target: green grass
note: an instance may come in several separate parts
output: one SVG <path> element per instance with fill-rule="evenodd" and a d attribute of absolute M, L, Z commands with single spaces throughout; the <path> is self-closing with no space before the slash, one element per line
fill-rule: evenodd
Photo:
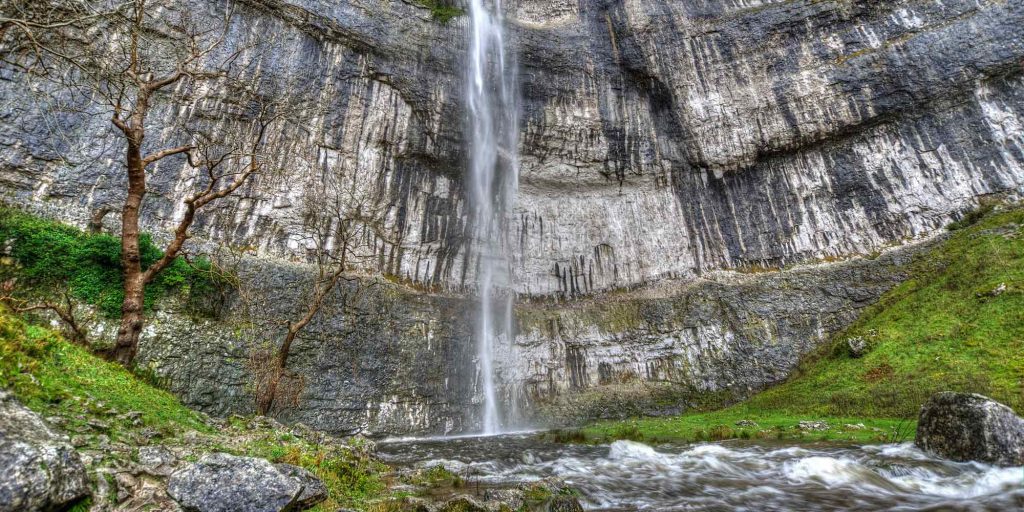
<path fill-rule="evenodd" d="M 415 486 L 434 489 L 440 488 L 445 489 L 462 487 L 465 483 L 460 475 L 454 473 L 441 464 L 438 464 L 431 467 L 418 470 L 405 478 L 405 482 Z"/>
<path fill-rule="evenodd" d="M 1019 207 L 997 212 L 987 207 L 981 213 L 966 215 L 964 220 L 952 225 L 950 238 L 911 263 L 908 278 L 865 311 L 858 320 L 819 351 L 806 358 L 786 382 L 765 391 L 736 406 L 715 412 L 703 412 L 674 417 L 596 423 L 579 432 L 588 440 L 638 437 L 662 442 L 742 437 L 772 437 L 773 433 L 760 434 L 764 430 L 814 440 L 825 437 L 863 442 L 890 440 L 893 427 L 913 424 L 921 405 L 934 393 L 947 390 L 982 393 L 1006 404 L 1020 412 L 1024 410 L 1024 227 L 1024 210 Z M 799 420 L 824 420 L 835 426 L 864 423 L 868 430 L 846 432 L 839 428 L 823 433 L 799 433 L 792 429 Z M 860 358 L 851 356 L 846 340 L 857 337 L 868 341 L 869 351 Z M 742 419 L 759 423 L 759 429 L 742 429 L 734 424 Z"/>
<path fill-rule="evenodd" d="M 123 367 L 97 357 L 83 347 L 69 342 L 51 330 L 30 324 L 0 306 L 0 389 L 10 390 L 22 403 L 44 416 L 62 418 L 67 431 L 96 432 L 87 426 L 99 421 L 109 426 L 104 432 L 113 441 L 133 443 L 143 428 L 158 432 L 162 444 L 186 443 L 199 452 L 216 451 L 267 458 L 273 462 L 284 462 L 304 467 L 319 477 L 328 488 L 329 499 L 313 510 L 329 512 L 345 507 L 364 509 L 372 502 L 391 496 L 385 476 L 392 470 L 373 458 L 358 441 L 315 444 L 286 432 L 267 428 L 249 426 L 250 419 L 237 418 L 223 427 L 211 425 L 198 414 L 184 406 L 172 395 L 151 385 Z M 127 420 L 129 412 L 141 413 L 138 423 Z M 188 431 L 200 434 L 186 439 Z M 186 459 L 198 460 L 198 455 Z"/>
<path fill-rule="evenodd" d="M 74 227 L 37 217 L 9 207 L 0 207 L 0 240 L 9 247 L 8 257 L 0 267 L 0 279 L 17 279 L 19 298 L 30 300 L 41 295 L 52 295 L 64 289 L 75 299 L 96 306 L 100 313 L 109 318 L 119 317 L 123 298 L 123 282 L 121 262 L 121 239 L 110 235 L 86 233 Z M 200 313 L 200 303 L 209 299 L 222 284 L 222 280 L 208 259 L 199 258 L 191 265 L 179 256 L 146 287 L 146 307 L 150 308 L 161 298 L 173 292 L 183 292 Z M 156 247 L 149 235 L 139 237 L 143 268 L 147 268 L 163 256 L 163 252 Z"/>
<path fill-rule="evenodd" d="M 429 9 L 433 18 L 441 23 L 447 23 L 457 17 L 464 15 L 465 11 L 460 8 L 441 4 L 439 0 L 417 0 L 417 3 L 425 8 Z"/>
<path fill-rule="evenodd" d="M 275 463 L 287 463 L 305 468 L 322 480 L 328 489 L 328 499 L 310 510 L 317 512 L 333 512 L 341 508 L 351 508 L 364 509 L 372 503 L 388 496 L 388 483 L 384 477 L 391 469 L 373 458 L 358 446 L 342 447 L 307 444 L 293 437 L 271 434 L 248 444 L 240 450 L 236 450 L 239 454 L 265 458 Z"/>
<path fill-rule="evenodd" d="M 83 347 L 68 342 L 50 330 L 28 324 L 6 311 L 0 311 L 0 388 L 11 390 L 25 405 L 48 416 L 62 416 L 68 418 L 72 424 L 85 421 L 90 416 L 111 418 L 118 413 L 140 412 L 142 425 L 169 434 L 183 429 L 203 431 L 210 430 L 194 412 L 180 404 L 175 397 L 140 380 L 121 366 L 96 357 Z M 114 420 L 111 435 L 115 440 L 123 429 Z"/>
<path fill-rule="evenodd" d="M 691 414 L 666 418 L 642 418 L 620 421 L 607 421 L 593 424 L 577 431 L 570 431 L 556 435 L 555 440 L 561 440 L 558 435 L 569 436 L 567 440 L 575 442 L 605 442 L 622 439 L 652 443 L 681 442 L 689 443 L 738 439 L 765 440 L 782 440 L 803 442 L 832 441 L 845 441 L 859 443 L 893 442 L 905 440 L 913 430 L 914 422 L 890 419 L 840 418 L 791 414 L 748 408 L 742 405 L 719 411 Z M 800 430 L 797 426 L 799 422 L 804 420 L 825 421 L 830 427 L 824 431 Z M 752 421 L 757 425 L 743 426 L 737 424 L 742 421 Z"/>

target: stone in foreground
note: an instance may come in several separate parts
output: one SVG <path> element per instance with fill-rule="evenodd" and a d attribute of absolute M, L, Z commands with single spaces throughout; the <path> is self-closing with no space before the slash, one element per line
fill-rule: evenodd
<path fill-rule="evenodd" d="M 323 485 L 306 471 L 299 477 L 292 475 L 296 472 L 276 466 L 265 459 L 234 456 L 222 453 L 213 453 L 205 456 L 197 462 L 175 472 L 170 477 L 168 492 L 186 511 L 203 512 L 280 512 L 286 510 L 301 510 L 316 503 L 308 493 L 303 493 L 307 487 L 315 487 L 313 483 Z"/>
<path fill-rule="evenodd" d="M 915 445 L 928 453 L 956 461 L 976 461 L 1002 466 L 1024 465 L 1024 420 L 1016 415 L 1012 409 L 982 395 L 947 392 L 942 392 L 933 396 L 921 409 L 915 441 Z"/>
<path fill-rule="evenodd" d="M 39 416 L 19 403 L 9 394 L 0 389 L 0 512 L 60 510 L 89 494 L 86 469 L 78 454 L 63 436 L 51 430 Z"/>
<path fill-rule="evenodd" d="M 312 507 L 328 498 L 328 490 L 325 484 L 304 468 L 288 464 L 279 463 L 274 466 L 284 474 L 299 481 L 303 488 L 294 505 L 296 510 L 304 510 Z"/>

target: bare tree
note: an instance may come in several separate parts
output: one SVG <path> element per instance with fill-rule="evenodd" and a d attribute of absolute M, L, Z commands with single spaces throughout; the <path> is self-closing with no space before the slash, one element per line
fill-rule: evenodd
<path fill-rule="evenodd" d="M 296 319 L 287 321 L 283 339 L 274 352 L 268 354 L 254 353 L 256 407 L 260 414 L 269 414 L 274 408 L 281 393 L 282 381 L 288 377 L 288 360 L 297 337 L 328 304 L 344 313 L 353 311 L 349 307 L 359 302 L 362 295 L 379 282 L 353 273 L 368 266 L 356 249 L 373 238 L 394 244 L 384 225 L 387 206 L 372 186 L 354 172 L 348 172 L 343 169 L 325 177 L 323 181 L 308 188 L 304 203 L 306 242 L 310 257 L 316 265 L 317 272 L 304 296 L 308 298 Z"/>
<path fill-rule="evenodd" d="M 86 328 L 75 315 L 75 305 L 70 294 L 66 289 L 61 291 L 61 300 L 57 301 L 46 298 L 24 298 L 16 295 L 16 279 L 12 278 L 0 283 L 0 302 L 7 306 L 10 310 L 16 313 L 26 313 L 38 311 L 47 311 L 56 315 L 63 325 L 65 337 L 74 343 L 82 345 L 87 345 Z"/>
<path fill-rule="evenodd" d="M 3 60 L 30 76 L 48 80 L 56 92 L 69 98 L 68 104 L 83 105 L 79 112 L 108 117 L 125 144 L 124 169 L 127 180 L 125 201 L 120 209 L 124 299 L 116 342 L 107 356 L 128 366 L 135 358 L 144 321 L 145 286 L 181 254 L 197 215 L 203 208 L 234 193 L 255 175 L 266 171 L 269 157 L 266 153 L 269 132 L 292 112 L 295 106 L 261 92 L 258 76 L 243 64 L 243 56 L 269 46 L 266 40 L 242 46 L 229 45 L 228 31 L 234 12 L 226 5 L 221 19 L 197 22 L 186 9 L 158 16 L 148 0 L 110 1 L 70 0 L 6 0 L 0 8 L 0 37 L 5 49 Z M 172 158 L 194 170 L 196 191 L 181 200 L 179 218 L 160 259 L 143 269 L 140 248 L 140 216 L 147 193 L 147 176 L 163 161 Z M 241 107 L 235 131 L 186 122 L 171 127 L 178 143 L 159 148 L 145 143 L 150 117 L 159 101 L 169 101 L 172 94 L 176 102 L 199 109 L 208 100 L 228 98 Z"/>

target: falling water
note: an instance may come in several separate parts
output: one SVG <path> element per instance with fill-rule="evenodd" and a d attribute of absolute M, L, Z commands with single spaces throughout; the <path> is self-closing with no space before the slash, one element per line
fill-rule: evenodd
<path fill-rule="evenodd" d="M 470 145 L 469 196 L 476 233 L 475 253 L 478 263 L 478 292 L 480 301 L 476 335 L 478 353 L 479 377 L 484 403 L 482 432 L 486 435 L 501 432 L 502 422 L 494 370 L 496 344 L 511 337 L 511 303 L 512 299 L 510 261 L 506 249 L 507 215 L 514 200 L 518 168 L 517 152 L 518 120 L 515 64 L 506 52 L 500 0 L 494 0 L 490 11 L 484 0 L 470 0 L 471 27 L 467 90 L 471 136 Z"/>

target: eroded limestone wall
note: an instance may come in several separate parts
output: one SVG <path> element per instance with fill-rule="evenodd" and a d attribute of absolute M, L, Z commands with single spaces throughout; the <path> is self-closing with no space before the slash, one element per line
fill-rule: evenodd
<path fill-rule="evenodd" d="M 1016 0 L 519 0 L 506 2 L 521 79 L 521 180 L 508 242 L 520 297 L 518 336 L 499 368 L 507 402 L 521 404 L 523 420 L 589 417 L 627 409 L 647 390 L 747 393 L 783 378 L 801 356 L 826 339 L 900 278 L 898 257 L 751 277 L 720 270 L 765 268 L 865 254 L 930 235 L 987 194 L 1020 194 L 1024 179 L 1024 3 Z M 268 136 L 278 173 L 261 177 L 201 217 L 195 242 L 256 247 L 260 256 L 250 271 L 266 303 L 264 318 L 282 320 L 299 308 L 309 230 L 305 215 L 326 183 L 340 175 L 357 177 L 361 195 L 382 206 L 382 235 L 360 240 L 361 265 L 416 284 L 369 296 L 352 311 L 330 311 L 303 335 L 293 359 L 296 371 L 306 376 L 298 406 L 283 415 L 332 432 L 433 433 L 474 430 L 479 400 L 470 335 L 473 307 L 458 293 L 473 286 L 475 263 L 465 257 L 470 239 L 462 196 L 464 156 L 463 60 L 468 19 L 439 23 L 414 2 L 395 0 L 246 0 L 232 25 L 230 45 L 243 45 L 263 33 L 280 35 L 276 48 L 246 62 L 267 93 L 292 95 L 307 107 L 300 121 L 274 128 Z M 0 184 L 5 200 L 82 224 L 97 207 L 117 204 L 122 195 L 121 142 L 104 115 L 53 114 L 45 84 L 31 82 L 14 67 L 0 66 Z M 254 343 L 271 341 L 280 324 L 266 324 L 262 340 L 237 335 L 234 317 L 197 322 L 171 309 L 159 313 L 144 335 L 143 359 L 156 365 L 187 402 L 214 413 L 247 412 L 253 406 L 245 362 Z M 147 138 L 151 147 L 178 142 L 175 127 L 204 115 L 230 129 L 239 109 L 228 95 L 199 105 L 180 89 L 158 101 Z M 174 157 L 154 168 L 145 213 L 147 228 L 160 236 L 180 214 L 179 199 L 196 186 L 194 171 Z M 216 17 L 221 2 L 168 2 L 161 17 L 185 10 Z"/>
<path fill-rule="evenodd" d="M 513 44 L 520 66 L 522 105 L 520 194 L 509 237 L 520 294 L 573 296 L 752 264 L 771 265 L 862 253 L 934 232 L 984 194 L 1020 190 L 1024 180 L 1022 75 L 1024 8 L 1020 2 L 988 0 L 817 1 L 522 0 L 508 4 Z M 472 286 L 475 262 L 466 260 L 467 228 L 461 189 L 464 136 L 462 65 L 468 19 L 461 17 L 442 25 L 411 1 L 252 0 L 234 22 L 231 43 L 240 45 L 263 33 L 281 34 L 282 43 L 255 64 L 268 90 L 303 96 L 309 107 L 305 121 L 276 130 L 271 137 L 284 173 L 263 178 L 204 218 L 198 233 L 217 242 L 256 246 L 267 255 L 305 258 L 304 198 L 333 175 L 354 172 L 384 209 L 387 236 L 366 239 L 361 248 L 367 266 L 419 283 L 454 290 Z M 118 201 L 120 141 L 104 117 L 62 116 L 55 121 L 21 74 L 5 67 L 0 85 L 7 107 L 0 117 L 0 182 L 15 201 L 31 201 L 66 218 L 80 221 L 93 207 Z M 174 201 L 196 184 L 189 168 L 177 159 L 159 163 L 147 212 L 150 229 L 160 232 L 181 212 Z M 220 106 L 165 103 L 152 119 L 152 145 L 174 141 L 174 127 L 198 111 L 228 116 L 233 106 L 226 97 Z M 219 3 L 171 3 L 164 16 L 186 8 L 216 16 Z"/>

